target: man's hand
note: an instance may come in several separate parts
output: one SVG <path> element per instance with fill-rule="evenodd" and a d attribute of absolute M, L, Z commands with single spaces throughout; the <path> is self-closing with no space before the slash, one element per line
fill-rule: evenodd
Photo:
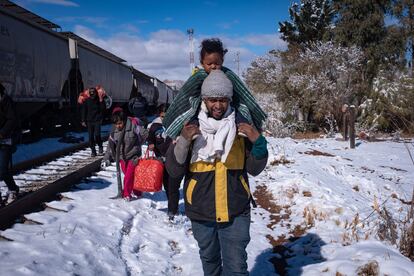
<path fill-rule="evenodd" d="M 85 127 L 87 126 L 86 123 L 86 122 L 81 122 L 81 124 L 84 128 Z"/>
<path fill-rule="evenodd" d="M 201 132 L 198 126 L 193 124 L 186 124 L 182 130 L 181 132 L 181 136 L 185 138 L 187 141 L 191 141 L 195 135 L 201 134 Z"/>
<path fill-rule="evenodd" d="M 259 138 L 260 134 L 255 127 L 249 124 L 245 123 L 242 123 L 238 124 L 238 133 L 244 135 L 253 143 Z"/>

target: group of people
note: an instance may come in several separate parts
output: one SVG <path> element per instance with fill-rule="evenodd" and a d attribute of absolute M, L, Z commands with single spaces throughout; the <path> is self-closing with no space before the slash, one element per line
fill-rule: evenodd
<path fill-rule="evenodd" d="M 198 244 L 204 275 L 248 275 L 246 247 L 250 241 L 250 213 L 251 205 L 255 205 L 249 186 L 248 174 L 255 176 L 262 172 L 266 165 L 268 157 L 267 142 L 261 132 L 261 124 L 266 116 L 242 82 L 232 71 L 222 65 L 227 51 L 219 39 L 204 39 L 201 44 L 200 61 L 202 67 L 193 74 L 184 85 L 168 110 L 162 104 L 158 109 L 158 117 L 148 125 L 145 114 L 146 104 L 141 94 L 129 104 L 130 108 L 136 108 L 140 112 L 128 112 L 119 107 L 113 109 L 111 117 L 113 127 L 109 136 L 107 149 L 102 162 L 102 167 L 108 166 L 111 161 L 115 161 L 118 169 L 124 172 L 123 186 L 119 188 L 119 196 L 128 200 L 135 196 L 139 197 L 142 193 L 133 189 L 134 169 L 142 154 L 141 147 L 144 142 L 148 142 L 148 149 L 164 160 L 165 166 L 163 183 L 168 199 L 168 215 L 171 219 L 178 213 L 179 190 L 180 184 L 184 178 L 183 193 L 186 215 L 191 221 L 193 234 Z M 87 99 L 83 102 L 82 124 L 88 127 L 89 139 L 93 157 L 97 154 L 95 148 L 97 143 L 99 153 L 103 154 L 102 140 L 100 134 L 104 105 L 95 88 L 91 88 Z M 10 130 L 8 126 L 14 119 L 15 113 L 8 108 L 8 98 L 1 86 L 0 133 L 0 141 L 10 137 Z M 7 145 L 0 143 L 0 178 L 6 182 L 9 190 L 18 192 L 18 188 L 6 170 L 13 150 Z"/>
<path fill-rule="evenodd" d="M 180 182 L 184 179 L 183 191 L 186 215 L 191 221 L 193 234 L 199 246 L 200 257 L 205 275 L 248 275 L 246 248 L 250 240 L 250 207 L 254 202 L 249 186 L 248 174 L 256 176 L 265 168 L 268 156 L 266 139 L 260 132 L 261 124 L 253 119 L 265 118 L 263 111 L 258 107 L 250 93 L 234 75 L 230 70 L 222 66 L 226 50 L 219 39 L 206 39 L 201 44 L 200 61 L 203 68 L 197 71 L 185 84 L 165 114 L 165 106 L 160 106 L 157 117 L 148 127 L 148 148 L 165 160 L 164 185 L 168 200 L 168 216 L 172 217 L 177 214 Z M 125 176 L 122 197 L 129 198 L 132 192 L 140 196 L 140 191 L 133 191 L 133 170 L 141 153 L 140 144 L 145 139 L 143 130 L 146 123 L 137 123 L 135 117 L 128 117 L 122 109 L 114 109 L 112 117 L 114 127 L 109 138 L 108 149 L 103 162 L 107 166 L 110 160 L 117 160 Z"/>

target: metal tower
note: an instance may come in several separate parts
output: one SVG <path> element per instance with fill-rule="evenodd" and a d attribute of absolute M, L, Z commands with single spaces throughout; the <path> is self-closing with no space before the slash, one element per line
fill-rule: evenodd
<path fill-rule="evenodd" d="M 240 53 L 238 50 L 236 53 L 236 57 L 235 61 L 237 65 L 237 75 L 240 76 Z"/>
<path fill-rule="evenodd" d="M 194 59 L 194 42 L 193 40 L 194 30 L 195 29 L 191 28 L 187 30 L 187 33 L 189 37 L 189 41 L 190 57 L 190 74 L 192 74 L 195 66 Z"/>

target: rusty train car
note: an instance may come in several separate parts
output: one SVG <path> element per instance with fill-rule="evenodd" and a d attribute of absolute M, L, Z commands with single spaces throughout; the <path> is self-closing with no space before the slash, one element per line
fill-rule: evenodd
<path fill-rule="evenodd" d="M 140 92 L 146 97 L 149 104 L 154 110 L 158 104 L 171 104 L 174 94 L 173 89 L 155 77 L 146 74 L 126 64 L 126 61 L 82 38 L 71 32 L 61 32 L 59 26 L 9 1 L 0 0 L 0 82 L 6 87 L 7 93 L 15 100 L 20 119 L 24 128 L 29 129 L 33 132 L 52 128 L 56 125 L 72 126 L 79 123 L 79 106 L 76 101 L 78 96 L 85 88 L 102 85 L 112 101 L 112 106 L 121 106 L 126 107 L 129 100 Z"/>

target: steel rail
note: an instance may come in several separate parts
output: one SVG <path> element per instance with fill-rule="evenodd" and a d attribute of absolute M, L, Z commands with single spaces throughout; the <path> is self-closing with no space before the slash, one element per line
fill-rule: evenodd
<path fill-rule="evenodd" d="M 16 200 L 0 209 L 0 229 L 3 230 L 11 227 L 20 216 L 33 211 L 45 202 L 55 199 L 55 197 L 58 193 L 69 190 L 74 185 L 79 182 L 82 178 L 86 177 L 99 170 L 102 158 L 98 158 L 91 163 L 47 185 Z"/>
<path fill-rule="evenodd" d="M 59 157 L 64 156 L 77 151 L 88 147 L 89 146 L 89 142 L 83 142 L 68 147 L 63 149 L 48 153 L 44 155 L 28 160 L 23 161 L 15 164 L 13 164 L 11 171 L 13 175 L 17 174 L 19 172 L 28 170 L 34 167 L 39 166 L 43 164 Z M 103 142 L 107 141 L 108 137 L 109 136 L 103 136 L 102 139 Z"/>

